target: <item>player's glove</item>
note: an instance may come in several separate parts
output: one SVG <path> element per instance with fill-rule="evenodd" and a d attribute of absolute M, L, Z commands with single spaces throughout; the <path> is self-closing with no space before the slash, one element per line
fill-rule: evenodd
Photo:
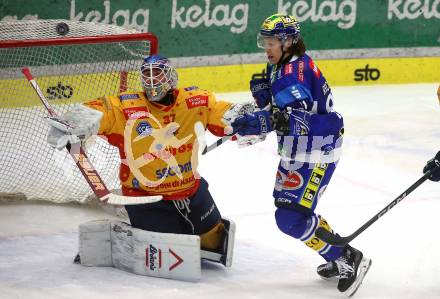
<path fill-rule="evenodd" d="M 235 119 L 235 121 L 231 124 L 235 133 L 237 133 L 242 136 L 253 135 L 257 135 L 266 134 L 273 130 L 270 119 L 270 112 L 263 110 L 252 113 L 243 115 Z"/>
<path fill-rule="evenodd" d="M 310 131 L 311 114 L 307 111 L 294 109 L 288 109 L 288 111 L 280 112 L 282 111 L 274 111 L 272 118 L 272 127 L 276 131 L 278 135 L 301 136 L 309 135 Z"/>
<path fill-rule="evenodd" d="M 270 83 L 267 79 L 263 78 L 257 78 L 259 79 L 254 79 L 250 80 L 250 89 L 253 96 L 257 104 L 257 105 L 260 109 L 264 109 L 272 100 L 271 84 Z"/>
<path fill-rule="evenodd" d="M 423 173 L 425 173 L 429 171 L 432 171 L 432 173 L 429 177 L 430 180 L 432 181 L 436 181 L 436 182 L 440 181 L 440 151 L 439 151 L 434 158 L 428 161 L 426 165 L 423 169 Z"/>
<path fill-rule="evenodd" d="M 60 150 L 64 148 L 69 143 L 74 144 L 84 140 L 93 135 L 97 134 L 100 126 L 100 123 L 103 113 L 97 110 L 89 108 L 83 105 L 73 106 L 62 118 L 56 118 L 50 117 L 45 119 L 50 127 L 48 134 L 47 141 L 51 146 Z"/>
<path fill-rule="evenodd" d="M 236 120 L 235 119 L 246 114 L 254 112 L 255 108 L 255 103 L 253 102 L 248 102 L 244 103 L 240 103 L 232 104 L 230 108 L 224 113 L 222 120 L 225 125 L 226 125 L 225 128 L 224 132 L 226 136 L 233 133 L 232 123 Z"/>

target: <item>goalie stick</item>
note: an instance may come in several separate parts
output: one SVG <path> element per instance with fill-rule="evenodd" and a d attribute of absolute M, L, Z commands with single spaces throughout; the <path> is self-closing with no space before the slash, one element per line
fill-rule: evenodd
<path fill-rule="evenodd" d="M 72 157 L 80 171 L 97 197 L 101 202 L 116 205 L 120 205 L 143 204 L 156 202 L 162 199 L 162 196 L 155 196 L 133 197 L 124 196 L 111 193 L 107 188 L 103 180 L 93 166 L 80 143 L 71 145 L 69 142 L 66 146 L 69 153 Z M 73 126 L 61 119 L 43 94 L 39 86 L 26 66 L 22 71 L 22 72 L 34 89 L 51 118 L 64 124 L 73 129 Z"/>
<path fill-rule="evenodd" d="M 216 148 L 233 137 L 236 134 L 231 134 L 233 135 L 226 135 L 218 139 L 217 141 L 210 145 L 205 147 L 203 151 L 202 150 L 202 155 L 204 155 L 212 150 Z"/>
<path fill-rule="evenodd" d="M 430 177 L 430 176 L 435 169 L 433 169 L 428 171 L 419 179 L 399 196 L 391 202 L 384 208 L 367 222 L 349 236 L 342 237 L 331 232 L 321 227 L 318 228 L 315 233 L 317 237 L 327 243 L 335 246 L 342 247 L 348 244 L 360 234 L 400 202 L 409 194 L 417 188 Z"/>

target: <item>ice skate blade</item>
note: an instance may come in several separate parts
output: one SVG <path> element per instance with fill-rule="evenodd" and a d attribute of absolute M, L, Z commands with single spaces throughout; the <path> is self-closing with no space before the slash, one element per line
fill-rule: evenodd
<path fill-rule="evenodd" d="M 372 264 L 372 263 L 371 259 L 365 258 L 363 258 L 358 268 L 358 271 L 356 279 L 354 282 L 344 293 L 347 297 L 352 297 L 356 292 L 358 290 L 362 283 L 364 278 Z"/>
<path fill-rule="evenodd" d="M 334 276 L 329 278 L 321 276 L 322 275 L 318 275 L 322 280 L 332 282 L 338 282 L 340 277 L 339 276 L 339 275 Z"/>

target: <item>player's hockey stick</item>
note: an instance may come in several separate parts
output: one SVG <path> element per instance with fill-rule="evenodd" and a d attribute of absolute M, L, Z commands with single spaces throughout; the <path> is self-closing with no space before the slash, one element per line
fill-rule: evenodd
<path fill-rule="evenodd" d="M 100 201 L 105 203 L 117 205 L 143 204 L 156 202 L 162 199 L 162 196 L 129 197 L 111 193 L 106 187 L 104 182 L 95 169 L 86 154 L 80 143 L 72 145 L 68 143 L 66 147 L 82 174 L 93 191 Z M 36 92 L 42 103 L 45 107 L 50 117 L 72 128 L 73 126 L 61 119 L 43 94 L 39 86 L 31 74 L 29 69 L 25 67 L 22 72 Z"/>
<path fill-rule="evenodd" d="M 435 168 L 428 171 L 419 179 L 399 196 L 391 202 L 384 208 L 367 222 L 349 236 L 343 237 L 336 235 L 321 227 L 318 228 L 315 233 L 317 237 L 326 242 L 332 245 L 343 247 L 349 243 L 370 226 L 405 198 L 409 194 L 417 188 L 424 182 L 426 181 L 435 169 Z"/>

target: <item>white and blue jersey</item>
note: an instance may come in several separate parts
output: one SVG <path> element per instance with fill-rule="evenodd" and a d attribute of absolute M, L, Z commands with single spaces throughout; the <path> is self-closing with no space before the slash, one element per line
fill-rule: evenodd
<path fill-rule="evenodd" d="M 293 57 L 288 63 L 276 65 L 268 65 L 267 72 L 271 86 L 273 110 L 282 112 L 289 115 L 289 133 L 278 132 L 278 142 L 280 158 L 273 195 L 277 209 L 275 216 L 279 229 L 285 233 L 304 242 L 308 246 L 316 251 L 327 260 L 333 260 L 339 257 L 341 253 L 341 249 L 330 245 L 317 238 L 314 233 L 317 227 L 322 227 L 331 230 L 324 218 L 319 215 L 315 214 L 316 205 L 327 187 L 335 169 L 339 158 L 339 150 L 342 142 L 343 126 L 343 118 L 333 110 L 334 100 L 330 87 L 320 70 L 309 56 L 305 54 L 299 57 Z"/>
<path fill-rule="evenodd" d="M 334 100 L 329 86 L 325 78 L 317 66 L 309 56 L 305 54 L 299 57 L 293 57 L 287 64 L 269 65 L 267 71 L 271 85 L 273 108 L 285 112 L 289 111 L 291 128 L 289 135 L 278 135 L 279 150 L 282 160 L 279 165 L 278 172 L 274 194 L 276 205 L 281 207 L 294 206 L 302 211 L 313 213 L 319 198 L 325 189 L 334 171 L 342 141 L 343 125 L 343 118 L 333 110 Z M 299 106 L 304 107 L 300 110 L 290 108 Z M 298 124 L 302 124 L 298 130 Z"/>
<path fill-rule="evenodd" d="M 267 71 L 272 87 L 272 92 L 274 99 L 274 103 L 278 108 L 282 110 L 296 101 L 304 101 L 310 106 L 306 109 L 313 113 L 322 114 L 326 114 L 333 111 L 333 96 L 326 80 L 320 70 L 309 56 L 305 54 L 299 57 L 294 56 L 288 63 L 280 66 L 274 65 L 269 65 Z"/>

